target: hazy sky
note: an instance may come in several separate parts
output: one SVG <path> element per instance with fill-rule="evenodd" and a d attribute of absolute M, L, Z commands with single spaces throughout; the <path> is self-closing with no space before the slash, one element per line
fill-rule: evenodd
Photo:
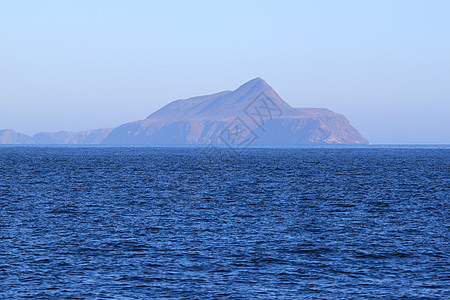
<path fill-rule="evenodd" d="M 291 105 L 297 107 L 325 107 L 345 115 L 356 128 L 373 143 L 450 143 L 450 1 L 379 1 L 154 1 L 43 1 L 0 1 L 0 128 L 11 128 L 30 135 L 40 131 L 73 131 L 116 126 L 125 122 L 142 119 L 172 100 L 232 89 L 255 77 L 262 77 Z"/>

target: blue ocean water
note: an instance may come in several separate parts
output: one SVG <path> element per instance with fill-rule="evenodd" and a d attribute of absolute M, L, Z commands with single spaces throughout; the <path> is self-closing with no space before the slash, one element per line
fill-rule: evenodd
<path fill-rule="evenodd" d="M 128 299 L 167 298 L 200 299 L 309 298 L 442 299 L 450 297 L 450 222 L 450 147 L 325 147 L 290 149 L 248 149 L 238 156 L 225 148 L 206 154 L 199 148 L 93 147 L 0 147 L 0 298 L 5 299 Z"/>

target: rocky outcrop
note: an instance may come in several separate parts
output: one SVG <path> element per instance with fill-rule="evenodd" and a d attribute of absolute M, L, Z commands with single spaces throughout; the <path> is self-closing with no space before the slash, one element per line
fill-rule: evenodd
<path fill-rule="evenodd" d="M 174 101 L 158 110 L 143 120 L 127 123 L 112 129 L 100 129 L 82 132 L 37 133 L 33 138 L 10 131 L 0 131 L 0 143 L 5 144 L 11 143 L 26 144 L 139 144 L 162 145 L 186 145 L 207 144 L 247 146 L 251 144 L 258 145 L 293 145 L 316 144 L 364 144 L 368 143 L 344 116 L 333 112 L 327 109 L 315 108 L 293 108 L 287 103 L 261 78 L 255 78 L 233 91 L 225 91 L 215 94 Z"/>
<path fill-rule="evenodd" d="M 39 133 L 33 136 L 33 142 L 36 144 L 96 144 L 100 144 L 109 134 L 113 129 L 111 128 L 109 129 L 98 129 L 89 131 L 77 132 L 70 132 L 62 131 L 54 133 Z"/>
<path fill-rule="evenodd" d="M 3 129 L 5 130 L 0 130 L 0 144 L 33 144 L 33 142 L 32 138 L 26 135 L 22 134 L 10 129 Z"/>
<path fill-rule="evenodd" d="M 227 143 L 223 137 L 229 128 L 233 126 L 233 120 L 237 118 L 242 128 L 245 128 L 257 137 L 252 143 L 264 145 L 334 144 L 367 144 L 367 142 L 343 115 L 337 114 L 327 109 L 309 108 L 293 108 L 287 103 L 262 79 L 256 78 L 246 83 L 234 91 L 226 91 L 216 94 L 174 101 L 142 120 L 124 124 L 114 129 L 111 133 L 102 143 L 109 144 L 170 144 L 174 145 L 193 144 L 206 144 L 210 143 L 223 144 Z"/>

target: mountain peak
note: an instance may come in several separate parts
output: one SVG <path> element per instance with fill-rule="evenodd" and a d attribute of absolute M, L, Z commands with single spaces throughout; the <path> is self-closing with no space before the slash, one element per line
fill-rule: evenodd
<path fill-rule="evenodd" d="M 237 90 L 248 90 L 253 89 L 268 90 L 272 90 L 272 87 L 265 81 L 261 78 L 259 77 L 257 77 L 247 82 L 240 86 Z"/>
<path fill-rule="evenodd" d="M 261 77 L 257 77 L 255 78 L 254 78 L 248 81 L 247 83 L 263 83 L 267 84 L 265 80 L 264 81 Z"/>
<path fill-rule="evenodd" d="M 39 133 L 31 137 L 8 130 L 0 131 L 0 144 L 152 144 L 158 145 L 201 144 L 209 144 L 214 143 L 218 145 L 229 144 L 230 141 L 224 140 L 224 136 L 232 137 L 231 131 L 236 131 L 255 134 L 258 139 L 257 144 L 276 145 L 323 144 L 364 144 L 368 142 L 349 123 L 345 117 L 325 109 L 303 108 L 293 108 L 280 97 L 271 86 L 258 76 L 233 91 L 226 91 L 209 95 L 173 101 L 152 114 L 144 120 L 127 123 L 113 129 L 103 129 L 76 133 L 70 132 L 46 133 Z M 245 129 L 238 127 L 241 122 Z"/>
<path fill-rule="evenodd" d="M 3 129 L 5 130 L 0 130 L 0 144 L 30 144 L 32 143 L 32 139 L 28 136 L 17 132 L 11 129 Z"/>

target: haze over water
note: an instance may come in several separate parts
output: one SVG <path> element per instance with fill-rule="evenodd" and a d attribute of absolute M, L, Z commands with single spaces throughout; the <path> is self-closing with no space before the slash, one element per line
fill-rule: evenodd
<path fill-rule="evenodd" d="M 87 1 L 21 0 L 0 2 L 0 34 L 2 41 L 0 52 L 0 129 L 11 129 L 30 135 L 40 132 L 75 131 L 114 127 L 124 123 L 144 118 L 171 101 L 233 89 L 252 78 L 261 77 L 271 84 L 284 100 L 294 107 L 309 107 L 326 108 L 346 116 L 359 132 L 372 143 L 450 143 L 450 84 L 450 31 L 450 1 L 434 0 L 302 1 L 231 0 L 216 2 L 201 0 L 179 1 Z"/>

